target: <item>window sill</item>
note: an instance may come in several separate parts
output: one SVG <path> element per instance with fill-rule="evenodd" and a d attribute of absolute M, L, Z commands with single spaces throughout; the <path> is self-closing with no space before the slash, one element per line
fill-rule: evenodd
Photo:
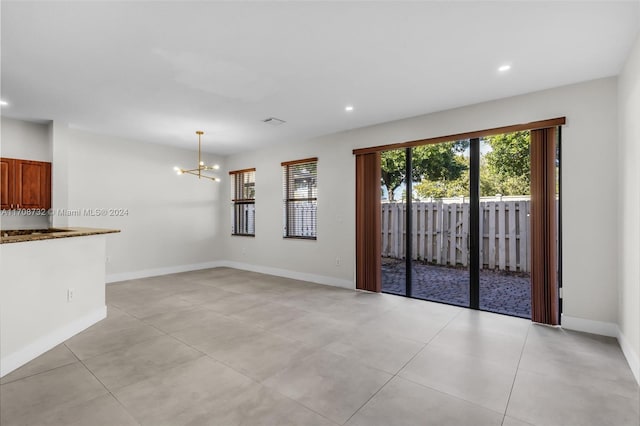
<path fill-rule="evenodd" d="M 236 236 L 251 237 L 255 237 L 255 234 L 244 234 L 236 233 L 232 233 L 231 236 Z"/>
<path fill-rule="evenodd" d="M 317 237 L 296 236 L 295 236 L 283 236 L 283 239 L 293 239 L 310 240 L 317 240 Z"/>

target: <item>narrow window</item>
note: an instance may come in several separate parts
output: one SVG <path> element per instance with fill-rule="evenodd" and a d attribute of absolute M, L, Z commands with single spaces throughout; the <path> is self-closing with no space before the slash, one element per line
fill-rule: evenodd
<path fill-rule="evenodd" d="M 231 183 L 233 217 L 232 230 L 232 235 L 249 236 L 255 236 L 255 168 L 239 170 L 229 172 Z"/>
<path fill-rule="evenodd" d="M 316 239 L 317 235 L 317 157 L 281 163 L 283 175 L 284 222 L 283 237 L 288 238 Z"/>

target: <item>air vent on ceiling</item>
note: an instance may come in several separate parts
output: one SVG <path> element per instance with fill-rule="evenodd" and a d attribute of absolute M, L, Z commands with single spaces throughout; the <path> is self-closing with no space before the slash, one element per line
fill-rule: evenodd
<path fill-rule="evenodd" d="M 264 123 L 274 126 L 278 126 L 284 124 L 285 122 L 285 121 L 274 117 L 270 117 L 263 120 Z"/>

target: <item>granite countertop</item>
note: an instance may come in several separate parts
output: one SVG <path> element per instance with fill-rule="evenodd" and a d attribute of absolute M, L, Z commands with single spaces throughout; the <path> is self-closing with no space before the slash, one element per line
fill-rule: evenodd
<path fill-rule="evenodd" d="M 96 235 L 114 233 L 119 233 L 121 230 L 111 229 L 95 228 L 77 227 L 69 228 L 55 227 L 57 228 L 24 230 L 0 230 L 0 244 L 11 243 L 35 241 L 42 240 Z"/>

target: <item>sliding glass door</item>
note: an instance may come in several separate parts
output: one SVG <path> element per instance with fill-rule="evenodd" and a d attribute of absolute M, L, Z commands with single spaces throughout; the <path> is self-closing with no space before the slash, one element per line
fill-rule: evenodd
<path fill-rule="evenodd" d="M 523 131 L 495 136 L 432 144 L 381 152 L 381 279 L 383 292 L 517 316 L 531 319 L 531 220 L 530 131 Z"/>

